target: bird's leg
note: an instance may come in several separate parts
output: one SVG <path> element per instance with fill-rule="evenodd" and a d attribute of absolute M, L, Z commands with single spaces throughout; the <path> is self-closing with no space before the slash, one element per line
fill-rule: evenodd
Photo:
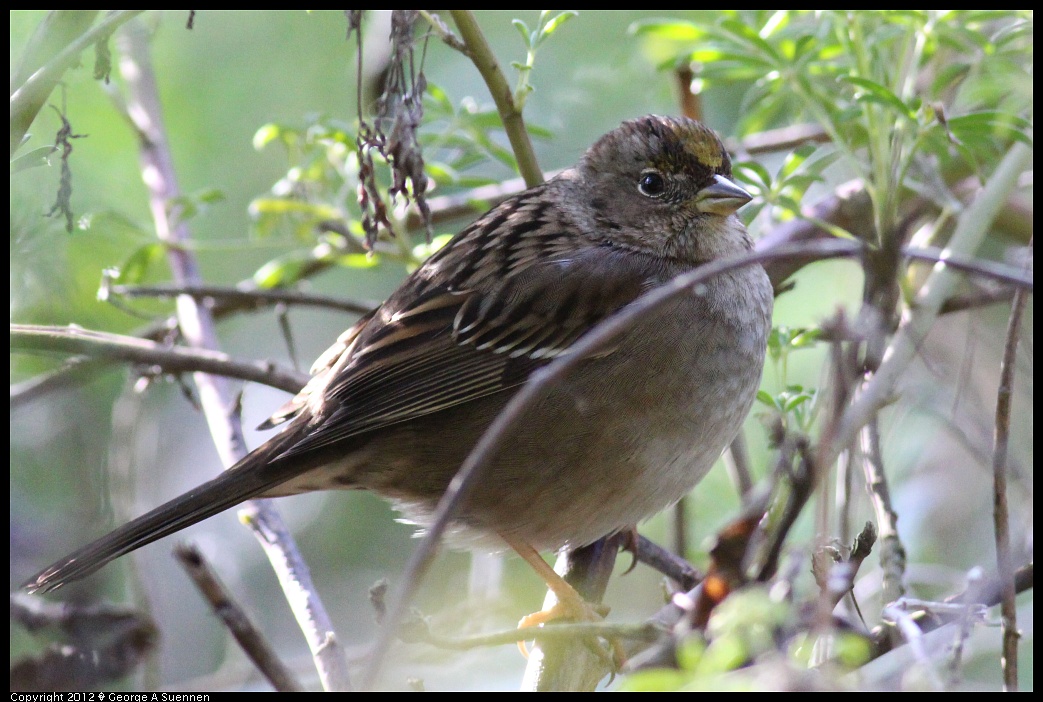
<path fill-rule="evenodd" d="M 570 619 L 578 621 L 601 621 L 609 609 L 605 606 L 588 602 L 545 561 L 533 547 L 526 543 L 504 536 L 505 541 L 532 567 L 555 595 L 557 603 L 547 609 L 527 615 L 519 621 L 519 628 L 538 626 L 557 619 Z M 519 641 L 519 647 L 524 655 L 529 656 L 524 643 Z"/>

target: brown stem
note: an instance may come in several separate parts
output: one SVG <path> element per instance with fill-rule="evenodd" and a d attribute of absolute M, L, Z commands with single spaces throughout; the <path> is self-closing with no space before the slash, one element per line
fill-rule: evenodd
<path fill-rule="evenodd" d="M 1003 631 L 1003 652 L 1002 661 L 1004 690 L 1014 692 L 1018 690 L 1018 638 L 1014 575 L 1011 556 L 1007 494 L 1007 459 L 1013 386 L 1021 322 L 1027 298 L 1026 290 L 1019 288 L 1015 294 L 1009 321 L 1002 362 L 995 417 L 993 464 L 993 475 L 994 525 L 998 576 L 1001 586 L 1001 612 Z"/>
<path fill-rule="evenodd" d="M 304 692 L 304 688 L 285 664 L 279 659 L 272 646 L 217 575 L 198 549 L 192 545 L 181 544 L 175 548 L 174 554 L 201 594 L 213 609 L 215 614 L 228 629 L 245 653 L 276 690 L 282 692 Z"/>
<path fill-rule="evenodd" d="M 875 418 L 862 431 L 862 460 L 867 487 L 870 494 L 879 531 L 880 547 L 880 560 L 883 573 L 882 596 L 884 604 L 895 601 L 904 594 L 904 576 L 906 564 L 906 553 L 898 534 L 897 525 L 898 516 L 892 504 L 888 483 L 882 460 L 878 424 Z"/>

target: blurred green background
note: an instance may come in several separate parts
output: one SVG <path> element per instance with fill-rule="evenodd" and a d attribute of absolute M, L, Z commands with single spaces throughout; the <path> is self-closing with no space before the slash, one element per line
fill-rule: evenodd
<path fill-rule="evenodd" d="M 187 193 L 217 189 L 224 197 L 189 222 L 205 280 L 227 286 L 247 278 L 269 259 L 310 245 L 287 235 L 257 237 L 247 207 L 286 174 L 286 153 L 275 144 L 258 152 L 251 143 L 255 132 L 266 123 L 303 124 L 310 114 L 352 122 L 356 114 L 355 41 L 345 41 L 346 24 L 341 12 L 215 12 L 200 12 L 191 31 L 185 29 L 186 12 L 147 13 L 144 20 L 154 31 L 153 59 L 164 104 L 167 131 L 181 187 Z M 11 413 L 11 580 L 14 587 L 36 569 L 108 529 L 213 476 L 220 466 L 203 419 L 175 383 L 161 381 L 136 394 L 123 369 L 113 369 L 86 385 L 57 392 Z M 152 235 L 133 133 L 112 108 L 103 85 L 92 78 L 89 52 L 49 102 L 64 108 L 76 134 L 72 158 L 74 214 L 91 225 L 67 235 L 60 220 L 44 218 L 58 188 L 58 165 L 21 172 L 11 182 L 11 321 L 131 332 L 144 322 L 95 299 L 102 269 L 120 265 Z M 929 394 L 939 375 L 963 374 L 967 394 L 923 408 L 902 404 L 889 414 L 884 439 L 912 567 L 942 570 L 937 582 L 958 582 L 964 568 L 991 561 L 989 476 L 979 446 L 986 437 L 1007 308 L 995 307 L 975 315 L 946 320 L 909 389 Z M 116 573 L 131 567 L 162 631 L 161 648 L 147 681 L 180 689 L 238 685 L 250 668 L 168 555 L 174 539 L 197 542 L 305 679 L 310 679 L 306 648 L 259 549 L 231 511 L 143 550 L 59 594 L 70 599 L 129 598 Z M 552 133 L 534 144 L 545 171 L 569 166 L 601 134 L 635 115 L 679 112 L 674 77 L 656 69 L 664 48 L 626 31 L 648 11 L 587 11 L 566 25 L 539 52 L 525 118 Z M 415 543 L 387 503 L 371 494 L 307 495 L 280 501 L 346 646 L 356 654 L 376 630 L 366 590 L 381 577 L 394 582 Z M 471 559 L 467 554 L 444 553 L 426 579 L 417 604 L 443 633 L 460 634 L 506 628 L 543 601 L 539 582 L 517 558 L 506 561 L 505 591 L 485 601 L 466 596 Z M 428 689 L 515 689 L 525 663 L 512 646 L 450 654 L 419 645 L 400 648 L 385 685 L 400 688 L 407 676 L 422 677 Z M 793 326 L 813 325 L 842 305 L 853 311 L 861 300 L 861 271 L 853 263 L 813 265 L 801 273 L 796 290 L 778 300 L 775 323 Z M 232 356 L 290 363 L 275 316 L 269 312 L 236 317 L 219 325 L 223 349 Z M 691 498 L 690 558 L 705 563 L 703 540 L 735 513 L 740 502 L 724 471 L 717 468 Z M 469 99 L 487 109 L 492 103 L 475 68 L 463 57 L 434 39 L 427 48 L 423 72 L 457 104 Z M 373 268 L 335 268 L 309 281 L 311 291 L 355 299 L 382 299 L 407 273 L 401 264 L 385 261 Z M 634 621 L 651 613 L 659 604 L 659 578 L 644 567 L 611 583 L 608 598 L 616 621 Z M 294 308 L 289 314 L 299 357 L 304 367 L 355 320 L 350 316 Z M 525 55 L 511 18 L 535 24 L 538 11 L 482 11 L 477 18 L 505 68 Z M 712 88 L 702 96 L 706 122 L 725 136 L 734 133 L 742 91 Z M 247 385 L 243 397 L 244 426 L 254 427 L 286 399 L 276 390 Z M 1030 380 L 1018 389 L 1015 464 L 1027 470 L 1032 423 Z M 813 387 L 825 382 L 820 351 L 795 354 L 789 370 L 791 380 Z M 11 69 L 44 11 L 11 11 Z M 13 354 L 10 367 L 13 384 L 54 366 L 57 360 Z M 769 471 L 764 428 L 753 416 L 746 425 L 758 477 Z M 61 123 L 53 110 L 45 109 L 32 127 L 29 148 L 50 144 Z M 12 627 L 12 656 L 37 649 L 38 642 Z M 655 541 L 669 542 L 666 519 L 658 516 L 641 530 Z M 493 179 L 515 176 L 495 163 L 480 171 Z M 435 234 L 455 233 L 467 220 L 437 226 Z M 166 303 L 140 303 L 139 310 L 170 310 Z M 847 179 L 840 166 L 830 173 L 831 184 Z M 769 370 L 764 387 L 779 390 Z M 698 12 L 655 13 L 698 18 Z M 250 433 L 251 447 L 266 435 Z M 152 278 L 164 280 L 160 264 Z"/>

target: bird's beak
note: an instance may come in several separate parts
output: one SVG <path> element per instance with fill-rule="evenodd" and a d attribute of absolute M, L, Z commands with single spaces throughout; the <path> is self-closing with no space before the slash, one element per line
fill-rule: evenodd
<path fill-rule="evenodd" d="M 711 184 L 699 191 L 695 199 L 696 209 L 701 212 L 727 216 L 732 214 L 753 199 L 747 191 L 730 180 L 717 174 Z"/>

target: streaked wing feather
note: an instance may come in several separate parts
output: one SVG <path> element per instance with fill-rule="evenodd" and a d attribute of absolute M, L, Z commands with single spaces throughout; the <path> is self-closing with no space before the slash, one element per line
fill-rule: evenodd
<path fill-rule="evenodd" d="M 531 191 L 500 205 L 456 237 L 415 272 L 389 300 L 323 355 L 318 376 L 276 417 L 308 416 L 309 431 L 280 455 L 286 457 L 311 451 L 361 434 L 469 402 L 523 383 L 533 370 L 561 354 L 597 322 L 634 299 L 646 288 L 650 270 L 634 266 L 635 253 L 619 256 L 599 244 L 564 232 L 571 226 L 536 193 Z M 499 227 L 512 228 L 506 235 Z"/>

